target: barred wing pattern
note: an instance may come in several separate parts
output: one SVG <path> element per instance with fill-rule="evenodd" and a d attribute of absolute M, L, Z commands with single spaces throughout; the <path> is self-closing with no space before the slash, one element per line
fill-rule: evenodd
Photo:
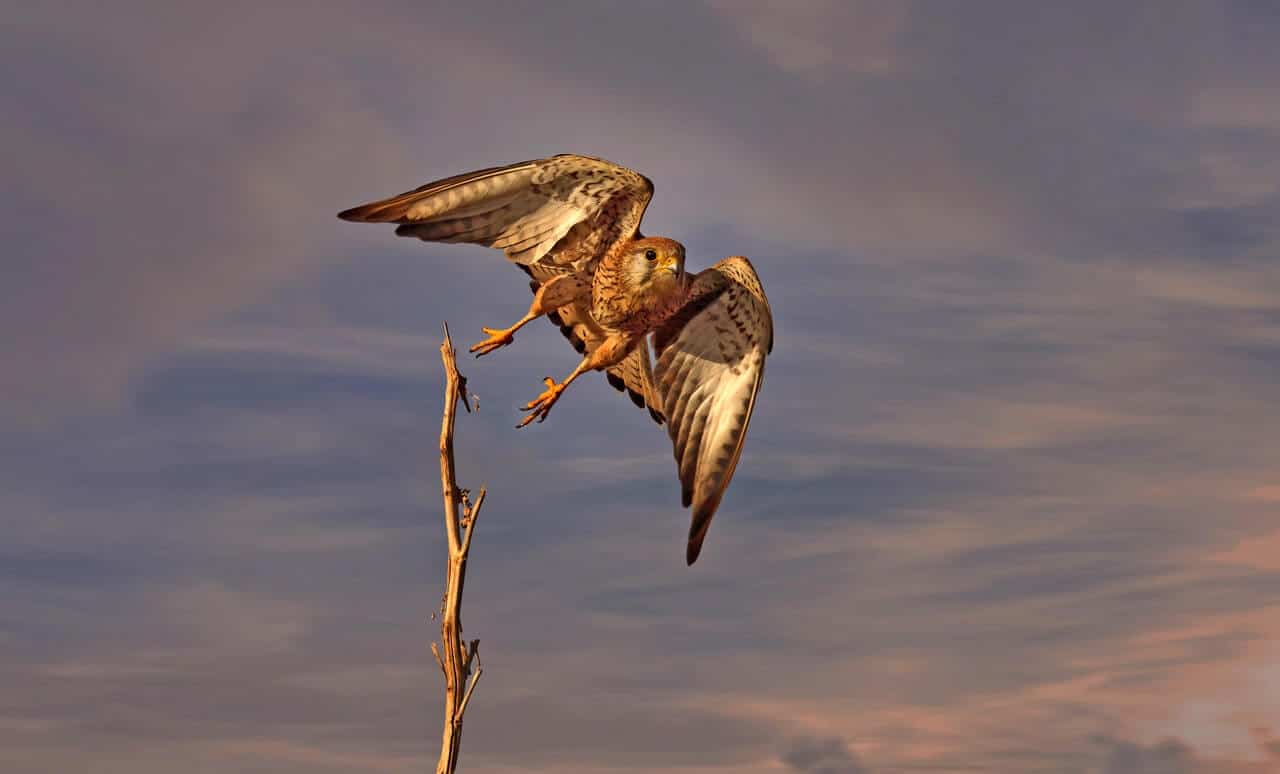
<path fill-rule="evenodd" d="M 657 361 L 654 374 L 682 485 L 682 504 L 693 509 L 686 559 L 690 565 L 697 559 L 712 519 L 737 466 L 764 371 L 765 357 L 772 350 L 773 326 L 769 305 L 754 269 L 745 257 L 730 257 L 694 277 L 688 303 L 653 335 Z"/>
<path fill-rule="evenodd" d="M 611 245 L 634 237 L 653 192 L 652 182 L 639 173 L 604 160 L 572 154 L 563 154 L 548 158 L 485 169 L 436 181 L 400 195 L 347 210 L 338 215 L 348 221 L 398 223 L 397 235 L 431 241 L 472 243 L 502 249 L 511 261 L 524 265 L 546 262 L 580 269 L 605 254 Z"/>
<path fill-rule="evenodd" d="M 648 342 L 644 341 L 619 364 L 609 369 L 606 374 L 609 384 L 619 391 L 624 392 L 637 407 L 646 408 L 651 418 L 660 425 L 665 421 L 660 409 L 661 400 L 657 393 L 649 353 Z"/>

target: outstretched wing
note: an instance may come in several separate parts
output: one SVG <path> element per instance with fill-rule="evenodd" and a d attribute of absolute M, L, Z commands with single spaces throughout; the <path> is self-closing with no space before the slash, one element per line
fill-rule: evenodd
<path fill-rule="evenodd" d="M 770 308 L 756 273 L 746 257 L 730 257 L 694 277 L 688 303 L 653 335 L 657 362 L 654 373 L 682 485 L 682 504 L 693 509 L 686 559 L 690 565 L 697 559 L 710 523 L 736 468 L 764 372 L 765 358 L 772 348 L 773 328 Z"/>
<path fill-rule="evenodd" d="M 600 159 L 565 153 L 554 157 L 476 171 L 433 182 L 409 192 L 340 212 L 339 217 L 349 221 L 398 223 L 397 235 L 430 241 L 474 243 L 502 249 L 511 261 L 525 265 L 546 262 L 579 268 L 605 253 L 612 243 L 634 237 L 653 191 L 652 182 L 637 172 Z"/>

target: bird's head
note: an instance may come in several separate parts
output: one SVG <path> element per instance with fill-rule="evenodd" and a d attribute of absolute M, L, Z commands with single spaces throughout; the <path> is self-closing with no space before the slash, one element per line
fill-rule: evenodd
<path fill-rule="evenodd" d="M 644 287 L 665 293 L 683 289 L 685 281 L 684 263 L 685 259 L 685 250 L 682 244 L 674 240 L 663 237 L 647 237 L 635 241 L 631 244 L 625 263 L 626 271 L 633 283 L 638 287 Z"/>

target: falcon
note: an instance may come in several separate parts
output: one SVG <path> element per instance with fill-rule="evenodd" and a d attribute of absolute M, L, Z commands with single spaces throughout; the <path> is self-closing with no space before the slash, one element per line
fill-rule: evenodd
<path fill-rule="evenodd" d="M 475 171 L 429 183 L 406 193 L 343 211 L 338 216 L 347 221 L 397 224 L 396 235 L 437 242 L 472 243 L 497 248 L 529 275 L 534 298 L 526 314 L 507 328 L 482 328 L 487 337 L 469 349 L 479 357 L 510 344 L 520 327 L 547 315 L 583 358 L 561 383 L 547 376 L 544 391 L 522 408 L 529 412 L 517 427 L 544 420 L 570 383 L 589 370 L 605 371 L 608 382 L 668 429 L 682 487 L 682 505 L 693 509 L 686 556 L 689 565 L 697 559 L 712 519 L 737 466 L 773 339 L 771 311 L 759 279 L 746 257 L 732 256 L 692 276 L 685 272 L 685 246 L 667 237 L 644 237 L 638 229 L 654 189 L 651 181 L 639 173 L 605 160 L 566 154 Z"/>

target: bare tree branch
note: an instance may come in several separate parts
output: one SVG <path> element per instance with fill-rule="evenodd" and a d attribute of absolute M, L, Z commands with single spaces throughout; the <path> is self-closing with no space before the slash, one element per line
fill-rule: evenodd
<path fill-rule="evenodd" d="M 460 397 L 466 411 L 470 411 L 466 389 L 466 381 L 457 370 L 455 353 L 446 323 L 440 352 L 446 375 L 445 398 L 439 447 L 440 452 L 441 478 L 449 556 L 445 592 L 441 607 L 441 648 L 432 643 L 432 651 L 444 674 L 446 685 L 441 753 L 436 770 L 436 774 L 454 774 L 457 767 L 464 713 L 482 672 L 478 652 L 479 640 L 474 638 L 468 646 L 462 638 L 461 605 L 468 556 L 476 521 L 487 491 L 481 487 L 474 502 L 470 500 L 469 491 L 457 487 L 453 449 L 453 435 L 457 401 Z M 472 674 L 472 661 L 476 668 Z"/>

